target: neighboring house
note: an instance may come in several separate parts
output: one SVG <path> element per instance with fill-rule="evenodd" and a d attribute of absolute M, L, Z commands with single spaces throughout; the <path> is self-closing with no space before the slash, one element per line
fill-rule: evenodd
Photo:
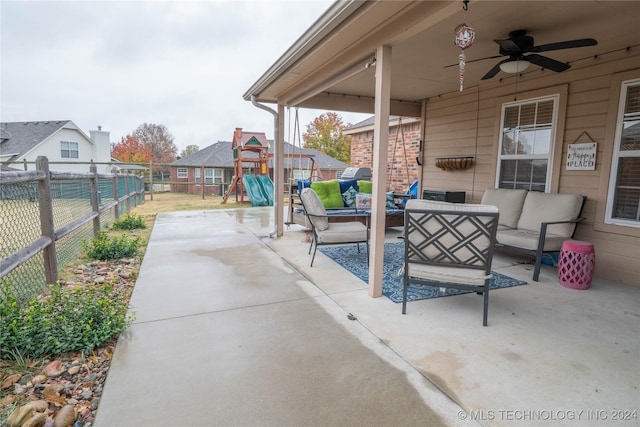
<path fill-rule="evenodd" d="M 467 202 L 479 202 L 486 188 L 525 188 L 553 193 L 580 193 L 588 197 L 575 238 L 594 243 L 597 255 L 596 275 L 640 286 L 640 139 L 635 130 L 640 122 L 640 44 L 635 30 L 640 12 L 640 2 L 587 1 L 555 2 L 522 1 L 470 2 L 466 19 L 460 2 L 403 1 L 399 2 L 335 2 L 242 96 L 252 103 L 274 103 L 281 112 L 286 106 L 375 114 L 373 158 L 388 151 L 389 116 L 415 117 L 420 123 L 422 141 L 420 179 L 421 189 L 465 191 Z M 465 50 L 467 62 L 461 73 L 458 64 L 462 49 L 452 42 L 454 30 L 465 20 L 475 30 L 474 44 Z M 382 267 L 374 263 L 370 277 L 370 295 L 380 295 Z M 374 182 L 384 183 L 387 164 L 372 168 Z M 374 252 L 381 251 L 384 230 L 373 229 Z M 459 157 L 470 157 L 469 168 L 451 168 Z M 375 205 L 385 199 L 379 186 L 374 192 Z M 276 141 L 284 140 L 284 130 L 276 128 Z M 460 31 L 458 41 L 471 40 Z M 281 236 L 284 225 L 277 223 L 277 234 Z"/>
<path fill-rule="evenodd" d="M 171 191 L 202 194 L 202 180 L 204 175 L 205 194 L 214 195 L 223 195 L 233 178 L 234 168 L 232 142 L 220 141 L 186 157 L 175 161 L 171 165 Z M 297 157 L 301 156 L 312 156 L 324 179 L 338 178 L 348 165 L 314 149 L 299 148 L 284 142 L 284 151 L 289 157 L 284 158 L 285 180 L 288 184 L 291 179 L 308 178 L 311 172 L 312 160 L 308 157 Z M 243 174 L 250 174 L 257 173 L 249 163 L 247 167 L 243 168 Z M 269 174 L 273 180 L 273 159 L 269 158 Z M 244 152 L 242 157 L 251 157 L 253 153 Z M 273 154 L 273 150 L 270 146 L 269 154 Z"/>
<path fill-rule="evenodd" d="M 97 130 L 92 130 L 88 136 L 76 125 L 69 119 L 59 121 L 15 122 L 6 122 L 0 123 L 0 160 L 3 170 L 24 170 L 25 160 L 28 170 L 35 170 L 34 162 L 38 156 L 45 156 L 49 159 L 50 170 L 55 171 L 84 173 L 89 172 L 89 164 L 92 160 L 97 163 L 106 163 L 111 162 L 109 132 L 102 131 L 100 125 Z M 98 164 L 97 168 L 99 173 L 107 173 L 111 172 L 111 166 L 104 164 Z"/>
<path fill-rule="evenodd" d="M 387 183 L 386 190 L 404 193 L 412 183 L 419 179 L 420 169 L 419 163 L 421 132 L 419 119 L 412 117 L 405 117 L 393 116 L 389 118 Z M 344 135 L 351 135 L 351 166 L 373 168 L 373 132 L 375 117 L 372 117 L 344 129 Z"/>

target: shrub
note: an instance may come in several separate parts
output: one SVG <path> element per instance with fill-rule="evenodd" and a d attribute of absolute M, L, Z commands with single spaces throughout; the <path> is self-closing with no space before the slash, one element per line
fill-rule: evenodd
<path fill-rule="evenodd" d="M 147 228 L 144 219 L 140 216 L 134 213 L 130 213 L 125 215 L 118 220 L 113 223 L 112 227 L 113 229 L 124 230 L 142 229 Z"/>
<path fill-rule="evenodd" d="M 136 256 L 138 252 L 140 241 L 139 237 L 132 239 L 123 234 L 119 237 L 110 238 L 105 231 L 100 231 L 97 238 L 93 238 L 89 245 L 83 244 L 89 258 L 97 260 L 110 260 Z"/>
<path fill-rule="evenodd" d="M 134 320 L 134 313 L 127 314 L 129 296 L 127 290 L 114 288 L 111 283 L 83 287 L 79 286 L 66 288 L 58 283 L 49 287 L 49 295 L 45 298 L 31 301 L 26 306 L 21 306 L 7 283 L 0 290 L 0 359 L 13 360 L 18 355 L 25 357 L 39 357 L 45 355 L 55 356 L 63 353 L 78 351 L 89 352 L 94 348 L 106 343 L 110 338 L 124 331 Z"/>

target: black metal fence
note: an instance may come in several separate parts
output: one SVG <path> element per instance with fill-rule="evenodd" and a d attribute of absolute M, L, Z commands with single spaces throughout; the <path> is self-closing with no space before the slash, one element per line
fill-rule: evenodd
<path fill-rule="evenodd" d="M 66 173 L 50 171 L 47 157 L 38 157 L 35 171 L 0 172 L 0 282 L 10 284 L 15 293 L 25 300 L 31 299 L 43 291 L 46 285 L 57 281 L 59 271 L 82 251 L 82 242 L 96 236 L 101 228 L 118 219 L 121 214 L 128 212 L 134 207 L 144 202 L 144 187 L 143 178 L 132 174 L 98 174 L 95 165 L 90 165 L 90 173 Z"/>

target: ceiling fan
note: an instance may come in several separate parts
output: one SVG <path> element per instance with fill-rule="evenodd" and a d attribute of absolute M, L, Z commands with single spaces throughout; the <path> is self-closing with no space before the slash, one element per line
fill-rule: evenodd
<path fill-rule="evenodd" d="M 570 65 L 538 54 L 537 53 L 565 49 L 597 45 L 597 40 L 590 38 L 558 42 L 535 46 L 533 37 L 526 35 L 526 30 L 516 30 L 509 33 L 509 38 L 502 40 L 494 40 L 499 46 L 499 55 L 489 57 L 476 60 L 475 61 L 486 59 L 508 56 L 509 57 L 499 62 L 482 77 L 482 81 L 493 77 L 500 71 L 515 73 L 522 71 L 531 63 L 556 72 L 561 72 L 570 68 Z"/>

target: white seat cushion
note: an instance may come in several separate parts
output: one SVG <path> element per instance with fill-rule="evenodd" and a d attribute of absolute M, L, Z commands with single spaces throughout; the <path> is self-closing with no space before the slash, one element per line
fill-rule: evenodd
<path fill-rule="evenodd" d="M 498 230 L 496 236 L 497 242 L 501 244 L 535 251 L 537 249 L 539 238 L 539 232 L 535 232 L 530 230 Z M 554 234 L 547 233 L 544 244 L 544 251 L 556 251 L 561 249 L 562 243 L 568 239 L 567 237 Z"/>
<path fill-rule="evenodd" d="M 489 212 L 491 213 L 498 212 L 497 206 L 478 204 L 468 204 L 444 202 L 421 199 L 411 199 L 407 201 L 405 209 L 417 209 L 430 210 L 443 211 L 466 212 Z"/>
<path fill-rule="evenodd" d="M 583 197 L 579 194 L 551 194 L 531 191 L 527 194 L 517 226 L 518 230 L 527 230 L 539 232 L 542 222 L 564 221 L 578 218 L 583 201 Z M 547 234 L 562 236 L 569 239 L 573 234 L 575 228 L 575 224 L 559 224 L 557 225 L 550 225 L 547 230 Z"/>
<path fill-rule="evenodd" d="M 321 244 L 352 242 L 367 242 L 367 235 L 368 231 L 365 225 L 356 221 L 351 222 L 337 223 L 331 223 L 329 227 L 325 230 L 320 231 L 316 230 L 318 241 Z"/>
<path fill-rule="evenodd" d="M 328 218 L 326 218 L 326 211 L 320 199 L 313 189 L 309 188 L 304 188 L 300 194 L 300 197 L 308 214 L 313 215 L 319 215 L 317 216 L 311 216 L 310 220 L 316 228 L 316 231 L 325 231 L 329 226 Z"/>
<path fill-rule="evenodd" d="M 487 278 L 491 278 L 491 275 L 486 275 L 484 270 L 469 269 L 461 268 L 427 265 L 415 263 L 409 263 L 408 270 L 409 276 L 412 277 L 448 283 L 446 282 L 460 283 L 469 285 L 482 286 Z"/>
<path fill-rule="evenodd" d="M 512 228 L 516 228 L 519 219 L 522 211 L 524 201 L 528 191 L 521 189 L 499 189 L 491 188 L 485 190 L 481 202 L 483 204 L 498 206 L 497 207 L 500 213 L 499 220 L 499 225 Z"/>

